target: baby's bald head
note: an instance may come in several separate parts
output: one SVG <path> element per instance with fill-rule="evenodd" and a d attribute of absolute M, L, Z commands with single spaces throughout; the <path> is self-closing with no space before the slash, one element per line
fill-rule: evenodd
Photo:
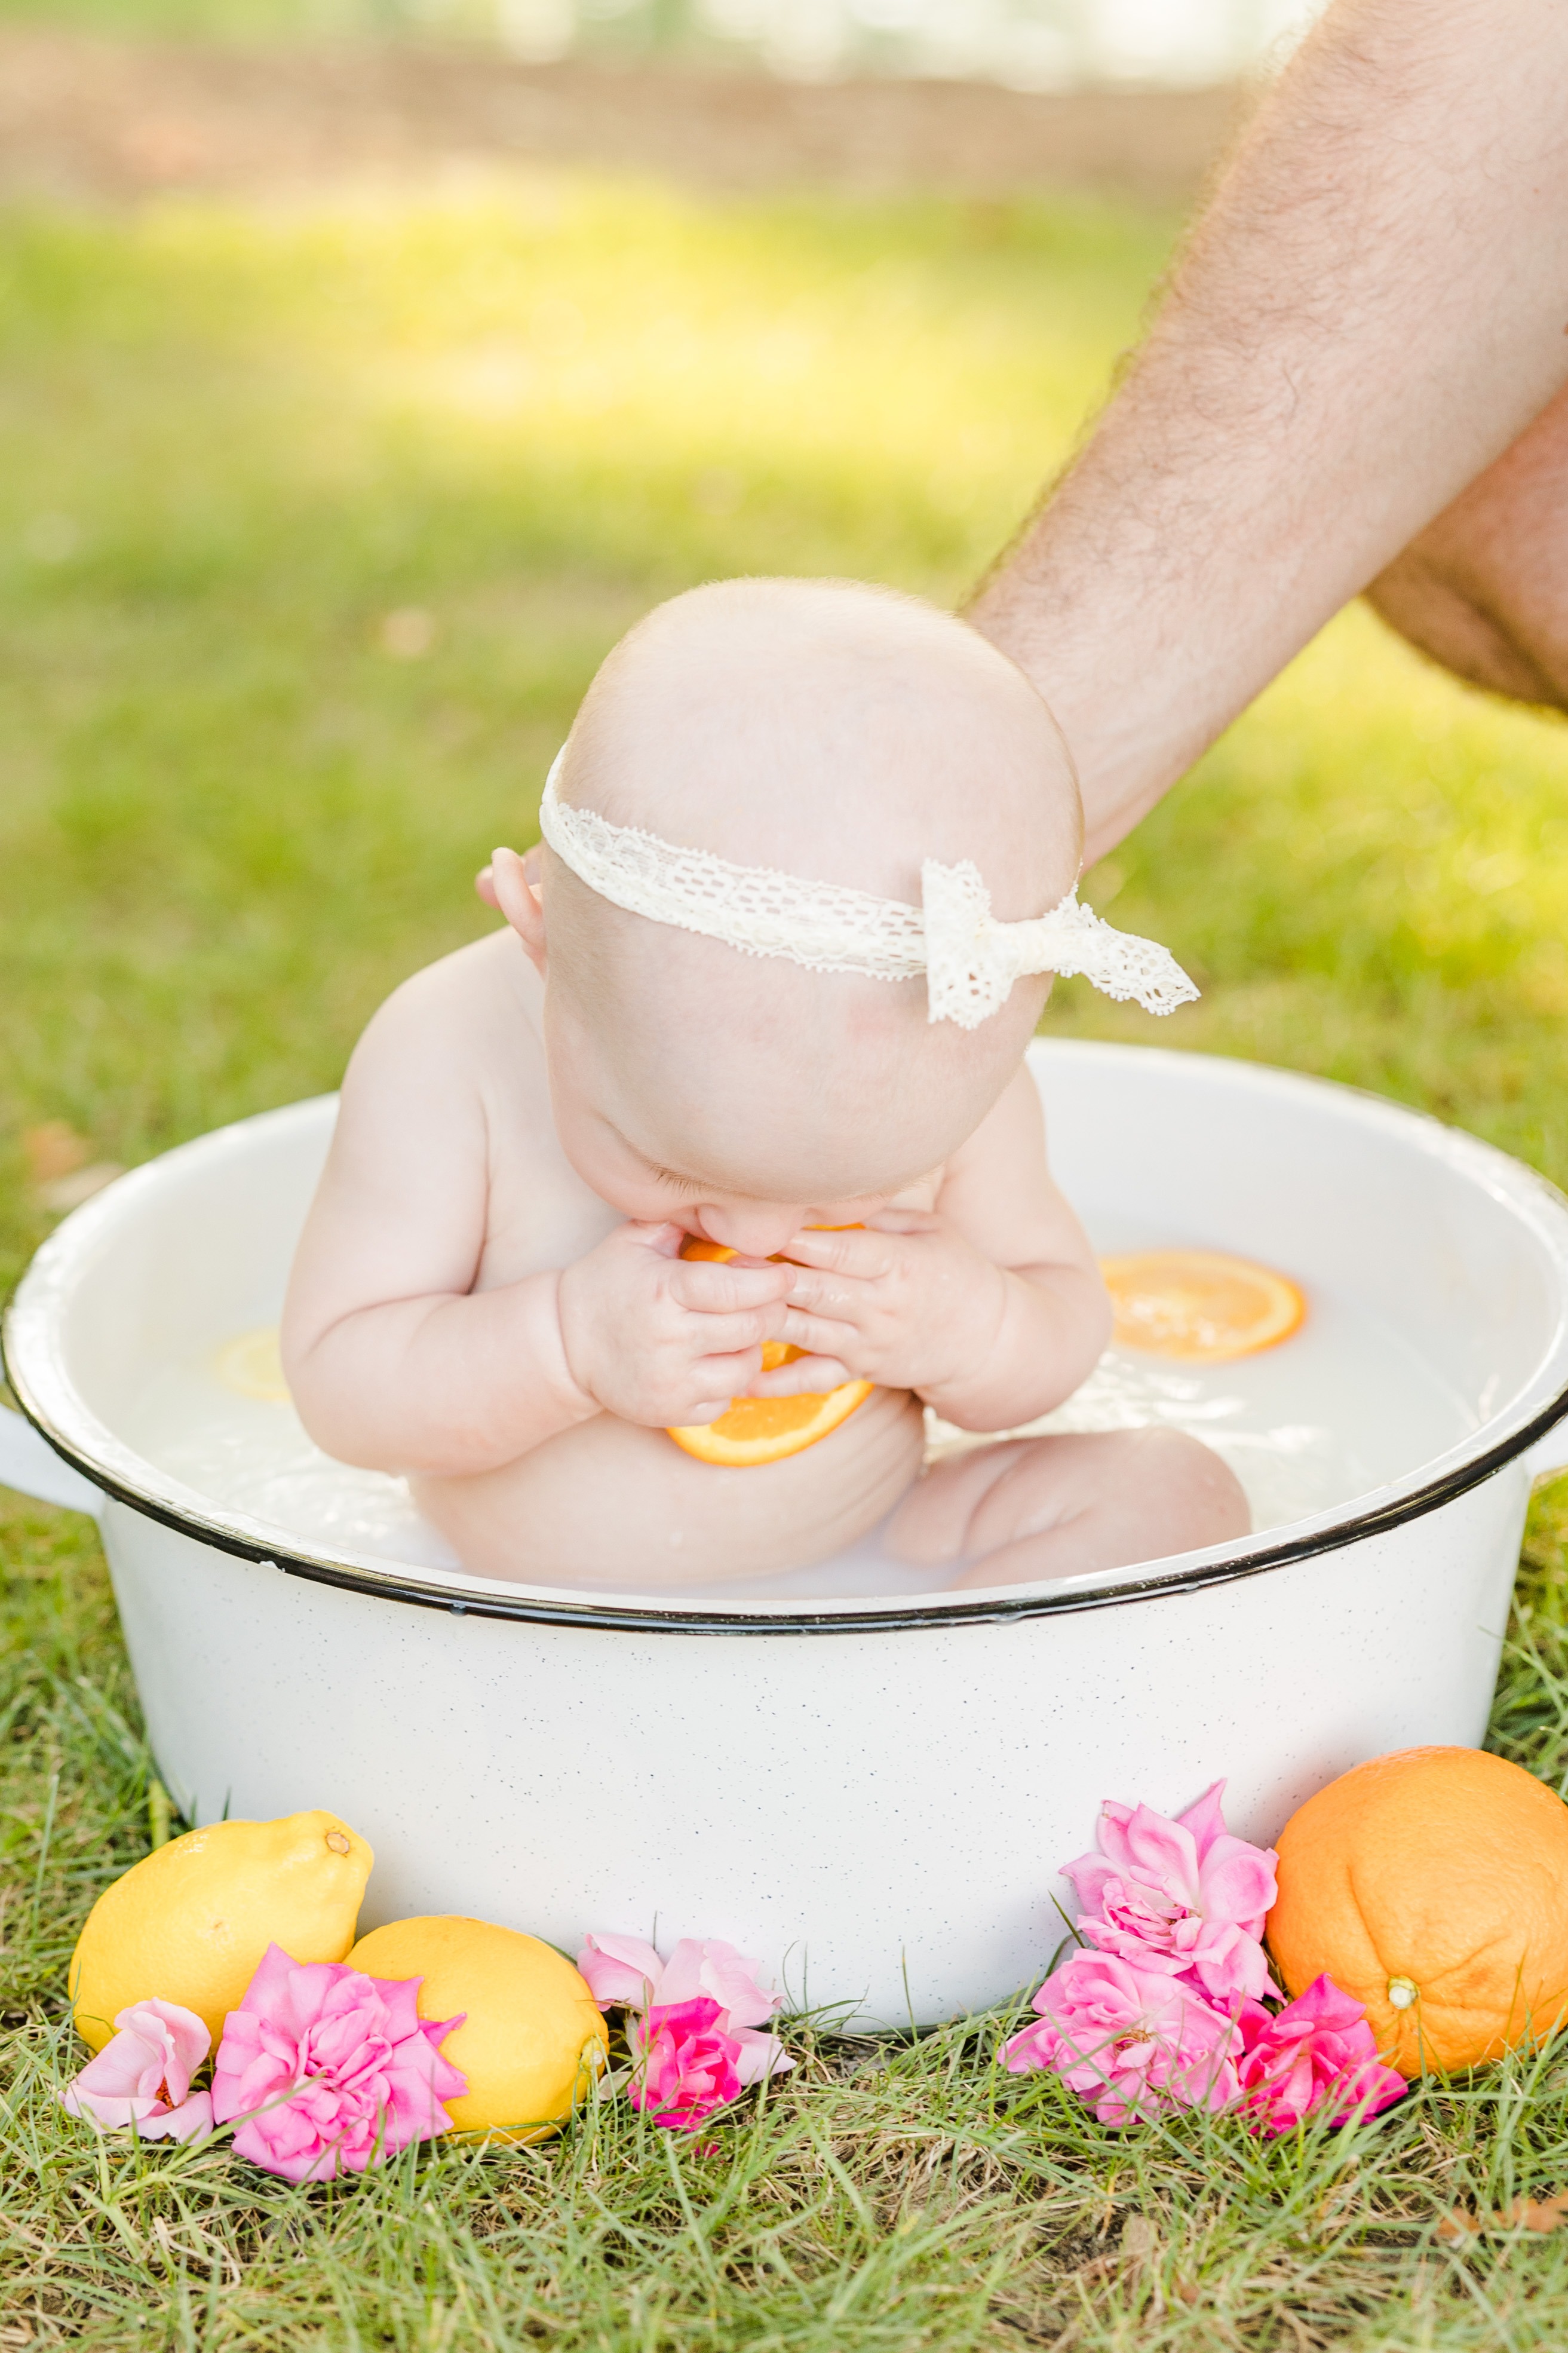
<path fill-rule="evenodd" d="M 658 607 L 611 652 L 584 700 L 556 780 L 562 801 L 727 860 L 920 904 L 921 860 L 975 862 L 1003 921 L 1041 914 L 1077 878 L 1082 820 L 1070 761 L 1049 712 L 1019 671 L 965 625 L 912 599 L 848 584 L 752 579 L 700 588 Z M 542 861 L 552 1072 L 556 1088 L 586 1081 L 605 1095 L 604 1112 L 642 1158 L 737 1194 L 812 1203 L 887 1192 L 933 1167 L 976 1127 L 1016 1066 L 1046 997 L 1045 979 L 1019 981 L 1004 1008 L 972 1032 L 928 1020 L 924 978 L 892 983 L 754 956 L 614 907 L 548 850 Z"/>

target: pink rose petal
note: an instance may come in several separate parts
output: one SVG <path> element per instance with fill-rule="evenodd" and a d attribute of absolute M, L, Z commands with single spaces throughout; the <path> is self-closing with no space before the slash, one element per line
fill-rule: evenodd
<path fill-rule="evenodd" d="M 1330 2123 L 1339 2124 L 1359 2112 L 1373 2116 L 1402 2097 L 1408 2087 L 1404 2077 L 1380 2063 L 1363 2007 L 1322 1974 L 1301 1995 L 1274 2016 L 1255 2001 L 1243 2004 L 1237 2018 L 1242 2049 L 1237 2069 L 1241 2102 L 1256 2129 L 1273 2137 L 1289 2130 L 1310 2116 L 1326 2108 Z"/>
<path fill-rule="evenodd" d="M 259 1964 L 239 2009 L 228 2013 L 213 2074 L 213 2114 L 218 2122 L 237 2121 L 234 2149 L 258 2166 L 297 2181 L 327 2179 L 380 2163 L 411 2142 L 447 2131 L 452 2121 L 442 2102 L 467 2091 L 467 2079 L 439 2053 L 439 2043 L 462 2021 L 420 2021 L 416 2002 L 420 1980 L 376 1980 L 345 1964 L 298 1964 L 274 1944 Z"/>
<path fill-rule="evenodd" d="M 211 2039 L 204 2021 L 184 2007 L 153 1998 L 122 2010 L 112 2021 L 117 2031 L 59 2097 L 67 2111 L 110 2129 L 137 2121 L 145 2138 L 159 2137 L 145 2127 L 158 2119 L 170 2117 L 184 2105 L 192 2075 L 207 2056 Z"/>
<path fill-rule="evenodd" d="M 653 1947 L 638 1939 L 621 1936 L 588 1934 L 577 1958 L 577 1967 L 601 2010 L 622 2006 L 643 2008 L 656 1999 L 665 1967 Z"/>
<path fill-rule="evenodd" d="M 1237 1999 L 1258 2000 L 1269 1987 L 1268 1965 L 1261 1943 L 1264 1920 L 1276 1894 L 1275 1856 L 1226 1831 L 1221 1809 L 1224 1783 L 1220 1781 L 1178 1818 L 1164 1818 L 1148 1808 L 1106 1800 L 1099 1825 L 1100 1851 L 1063 1866 L 1084 1908 L 1077 1925 L 1089 1942 L 1141 1968 L 1160 1970 L 1193 1981 L 1209 2000 L 1226 2006 Z"/>
<path fill-rule="evenodd" d="M 145 2141 L 171 2138 L 182 2143 L 203 2140 L 210 2137 L 214 2128 L 212 2096 L 209 2091 L 193 2092 L 178 2105 L 164 2112 L 137 2119 L 135 2129 L 140 2138 Z"/>
<path fill-rule="evenodd" d="M 634 2024 L 628 2035 L 636 2071 L 629 2098 L 658 2126 L 695 2131 L 713 2111 L 735 2097 L 742 2087 L 738 2066 L 742 2052 L 738 2042 L 723 2031 L 721 2007 L 710 1998 L 699 1997 L 674 2005 L 654 2005 Z"/>
<path fill-rule="evenodd" d="M 754 1964 L 722 1939 L 680 1939 L 666 1962 L 641 1940 L 609 1935 L 586 1936 L 577 1965 L 602 2009 L 625 2006 L 633 2013 L 627 2031 L 635 2066 L 630 2098 L 661 2125 L 689 2130 L 745 2087 L 794 2065 L 776 2035 L 755 2031 L 782 2008 L 782 1997 L 761 1987 Z"/>
<path fill-rule="evenodd" d="M 735 2065 L 741 2086 L 744 2088 L 775 2074 L 793 2069 L 795 2063 L 778 2037 L 731 2022 L 727 2031 L 740 2048 Z"/>
<path fill-rule="evenodd" d="M 758 2027 L 782 2008 L 782 1997 L 763 1990 L 754 1977 L 755 1965 L 723 1940 L 681 1939 L 674 1948 L 654 1994 L 659 2004 L 678 2004 L 702 1995 L 715 2000 L 726 2014 L 729 2031 L 736 2026 Z"/>
<path fill-rule="evenodd" d="M 1115 2126 L 1156 2116 L 1171 2107 L 1188 2106 L 1216 2112 L 1232 2104 L 1238 2090 L 1235 2062 L 1239 2038 L 1234 2021 L 1206 2001 L 1198 1988 L 1162 1969 L 1140 1970 L 1117 1956 L 1086 1948 L 1078 1950 L 1046 1979 L 1033 1999 L 1040 2021 L 1011 2037 L 1003 2046 L 1003 2063 L 1013 2073 L 1037 2067 L 1052 2070 L 1082 2096 L 1100 2122 Z"/>

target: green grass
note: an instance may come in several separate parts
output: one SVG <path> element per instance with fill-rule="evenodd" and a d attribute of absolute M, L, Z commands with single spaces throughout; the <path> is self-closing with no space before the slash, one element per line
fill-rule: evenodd
<path fill-rule="evenodd" d="M 402 0 L 0 0 L 0 26 L 56 30 L 116 39 L 196 38 L 224 42 L 251 42 L 405 33 L 424 29 Z M 493 19 L 469 28 L 494 35 Z"/>
<path fill-rule="evenodd" d="M 512 35 L 503 0 L 0 0 L 0 25 L 38 26 L 116 39 L 189 39 L 247 44 L 310 39 L 382 38 L 457 39 L 525 47 Z M 570 28 L 570 52 L 626 66 L 652 58 L 765 70 L 762 41 L 726 36 L 716 27 L 702 0 L 612 0 L 612 5 L 578 7 Z M 856 70 L 908 71 L 910 45 L 895 32 L 879 37 L 861 23 L 853 48 Z"/>
<path fill-rule="evenodd" d="M 247 44 L 348 38 L 458 39 L 492 45 L 509 40 L 505 9 L 499 0 L 0 0 L 0 26 L 40 26 L 114 39 L 195 39 Z M 719 34 L 700 0 L 616 0 L 615 5 L 579 8 L 571 30 L 570 52 L 626 66 L 651 58 L 763 70 L 761 45 Z M 859 69 L 907 69 L 907 43 L 868 36 L 863 26 L 855 47 Z"/>
<path fill-rule="evenodd" d="M 0 224 L 0 1280 L 14 1277 L 50 1222 L 24 1184 L 21 1132 L 64 1118 L 104 1157 L 132 1162 L 216 1123 L 331 1084 L 361 1022 L 399 976 L 484 927 L 468 880 L 495 839 L 525 838 L 546 763 L 600 654 L 648 601 L 699 576 L 742 570 L 845 571 L 957 596 L 1060 453 L 1135 322 L 1171 225 L 1097 206 L 700 203 L 640 185 L 544 178 L 416 207 L 387 200 L 267 215 L 174 204 L 130 219 L 14 217 Z M 903 2353 L 968 2347 L 1514 2348 L 1568 2340 L 1568 2238 L 1495 2237 L 1460 2253 L 1437 2240 L 1439 2216 L 1568 2182 L 1568 2055 L 1425 2093 L 1364 2132 L 1259 2146 L 1226 2123 L 1104 2135 L 1052 2083 L 996 2076 L 999 2018 L 878 2050 L 800 2032 L 803 2068 L 698 2148 L 607 2110 L 548 2148 L 494 2158 L 441 2148 L 340 2191 L 291 2191 L 222 2155 L 102 2147 L 57 2114 L 50 2089 L 73 2062 L 61 2009 L 65 1956 L 93 1893 L 146 1847 L 148 1763 L 100 1555 L 86 1522 L 18 1504 L 0 1522 L 6 1641 L 0 1670 L 5 2088 L 0 2105 L 0 2344 L 668 2353 Z M 1096 902 L 1167 939 L 1206 987 L 1161 1039 L 1316 1069 L 1426 1104 L 1567 1177 L 1568 818 L 1563 730 L 1465 694 L 1352 613 L 1326 635 L 1093 881 Z M 1497 1743 L 1561 1787 L 1568 1778 L 1568 1511 L 1562 1488 L 1539 1500 L 1496 1724 Z M 1074 983 L 1052 1005 L 1056 1029 L 1149 1035 Z M 386 614 L 427 612 L 435 641 L 416 660 L 384 649 Z"/>
<path fill-rule="evenodd" d="M 1034 2345 L 1108 2353 L 1348 2347 L 1359 2353 L 1512 2353 L 1568 2337 L 1568 2240 L 1507 2232 L 1458 2251 L 1437 2235 L 1450 2208 L 1503 2210 L 1568 2178 L 1568 2052 L 1423 2091 L 1367 2128 L 1258 2145 L 1235 2125 L 1188 2117 L 1118 2136 L 1100 2131 L 1052 2077 L 1009 2078 L 994 2067 L 1004 2015 L 879 2045 L 792 2031 L 801 2068 L 696 2144 L 647 2127 L 624 2105 L 594 2113 L 554 2146 L 494 2158 L 443 2146 L 341 2189 L 291 2189 L 224 2154 L 101 2143 L 58 2115 L 53 2092 L 78 2061 L 59 1996 L 71 1936 L 95 1891 L 146 1847 L 148 1764 L 103 1570 L 86 1523 L 21 1504 L 0 1516 L 8 1641 L 0 1676 L 0 1833 L 8 1900 L 0 2004 L 7 2062 L 0 2111 L 0 2344 L 478 2353 L 931 2353 Z M 1563 1611 L 1568 1576 L 1568 1501 L 1538 1507 L 1500 1713 L 1503 1747 L 1560 1786 L 1568 1771 Z"/>

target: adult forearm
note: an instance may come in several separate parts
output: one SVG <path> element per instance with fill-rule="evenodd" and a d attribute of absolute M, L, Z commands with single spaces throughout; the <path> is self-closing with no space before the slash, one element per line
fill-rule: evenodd
<path fill-rule="evenodd" d="M 1568 396 L 1563 391 L 1500 459 L 1464 491 L 1368 587 L 1368 600 L 1388 623 L 1434 659 L 1478 685 L 1523 702 L 1568 709 Z"/>
<path fill-rule="evenodd" d="M 558 1277 L 550 1272 L 485 1293 L 382 1303 L 347 1315 L 301 1350 L 285 1353 L 286 1368 L 295 1403 L 310 1435 L 329 1454 L 366 1468 L 461 1477 L 498 1468 L 600 1410 L 572 1378 L 563 1347 L 556 1303 Z"/>
<path fill-rule="evenodd" d="M 1149 338 L 1081 452 L 977 599 L 971 617 L 1033 676 L 1059 718 L 1080 766 L 1092 857 L 1121 836 L 1310 636 L 1512 441 L 1568 377 L 1568 150 L 1561 93 L 1568 82 L 1568 8 L 1548 0 L 1338 0 L 1258 112 L 1178 266 Z"/>

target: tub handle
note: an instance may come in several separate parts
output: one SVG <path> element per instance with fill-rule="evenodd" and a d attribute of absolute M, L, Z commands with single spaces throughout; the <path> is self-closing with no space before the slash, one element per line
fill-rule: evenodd
<path fill-rule="evenodd" d="M 106 1499 L 100 1490 L 64 1461 L 23 1416 L 0 1406 L 0 1483 L 38 1501 L 83 1512 L 96 1518 L 100 1514 Z"/>

